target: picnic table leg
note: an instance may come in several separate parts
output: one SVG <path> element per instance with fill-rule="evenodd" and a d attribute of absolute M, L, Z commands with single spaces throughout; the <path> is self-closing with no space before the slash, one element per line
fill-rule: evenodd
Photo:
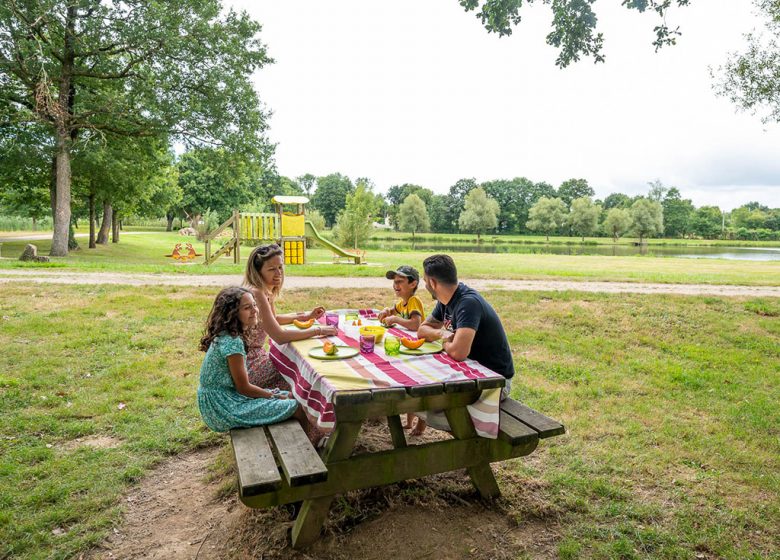
<path fill-rule="evenodd" d="M 312 543 L 319 537 L 322 526 L 327 517 L 333 496 L 325 496 L 320 498 L 310 499 L 304 501 L 292 529 L 292 548 L 300 548 Z M 326 465 L 330 463 L 348 458 L 351 454 L 361 427 L 362 422 L 351 422 L 337 423 L 334 431 L 329 440 L 322 459 Z"/>
<path fill-rule="evenodd" d="M 407 447 L 407 443 L 403 429 L 401 420 L 399 415 L 387 416 L 388 426 L 390 431 L 393 444 L 395 448 Z"/>
<path fill-rule="evenodd" d="M 466 469 L 475 487 L 483 498 L 494 498 L 500 496 L 500 490 L 492 470 L 489 462 L 485 462 Z M 446 410 L 445 411 L 453 436 L 457 439 L 469 439 L 477 437 L 477 434 L 467 410 L 465 407 L 459 407 Z"/>

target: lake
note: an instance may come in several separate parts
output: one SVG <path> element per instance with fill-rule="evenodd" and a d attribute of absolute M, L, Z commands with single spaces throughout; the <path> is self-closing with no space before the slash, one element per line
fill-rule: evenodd
<path fill-rule="evenodd" d="M 415 250 L 436 252 L 518 253 L 533 254 L 582 255 L 622 256 L 644 255 L 662 257 L 690 258 L 695 259 L 702 258 L 759 261 L 780 261 L 780 248 L 766 247 L 687 246 L 671 246 L 649 245 L 641 247 L 630 245 L 575 245 L 525 244 L 516 242 L 502 243 L 484 242 L 480 244 L 472 243 L 444 243 L 420 242 L 415 244 Z M 360 247 L 369 250 L 402 251 L 411 249 L 410 241 L 369 240 Z"/>

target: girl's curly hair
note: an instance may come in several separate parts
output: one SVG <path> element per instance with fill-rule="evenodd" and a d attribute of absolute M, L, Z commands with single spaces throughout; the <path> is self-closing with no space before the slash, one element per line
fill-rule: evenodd
<path fill-rule="evenodd" d="M 232 337 L 243 337 L 243 328 L 239 318 L 240 301 L 245 293 L 251 293 L 251 291 L 241 287 L 227 287 L 220 291 L 215 300 L 206 322 L 204 333 L 200 341 L 199 347 L 200 351 L 207 351 L 213 340 L 222 333 L 226 332 Z"/>

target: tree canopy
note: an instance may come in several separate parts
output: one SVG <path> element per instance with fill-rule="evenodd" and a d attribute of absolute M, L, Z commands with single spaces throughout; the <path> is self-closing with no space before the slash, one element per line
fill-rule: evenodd
<path fill-rule="evenodd" d="M 754 114 L 759 114 L 765 123 L 780 122 L 780 0 L 755 0 L 754 3 L 765 18 L 765 33 L 748 33 L 745 37 L 747 45 L 745 50 L 734 54 L 720 70 L 716 87 L 717 93 L 728 98 L 741 109 Z"/>
<path fill-rule="evenodd" d="M 0 123 L 22 127 L 44 122 L 54 140 L 56 186 L 52 255 L 61 256 L 67 254 L 67 233 L 71 212 L 71 158 L 75 143 L 106 134 L 135 137 L 166 135 L 190 144 L 221 144 L 269 157 L 273 147 L 264 139 L 265 117 L 250 79 L 253 72 L 271 61 L 258 37 L 260 26 L 244 13 L 223 12 L 220 0 L 172 0 L 163 3 L 134 0 L 119 2 L 95 2 L 63 0 L 44 0 L 37 2 L 2 2 L 0 11 Z"/>
<path fill-rule="evenodd" d="M 603 34 L 597 30 L 598 18 L 592 7 L 594 0 L 542 0 L 544 4 L 550 5 L 553 15 L 552 29 L 546 38 L 546 43 L 560 50 L 555 64 L 561 68 L 579 60 L 581 56 L 590 56 L 597 62 L 603 62 L 605 58 L 602 52 L 604 40 Z M 500 36 L 512 35 L 513 27 L 520 24 L 522 17 L 520 11 L 524 4 L 523 0 L 457 0 L 467 12 L 474 11 L 489 33 L 496 33 Z M 655 36 L 653 44 L 657 50 L 666 45 L 675 44 L 680 32 L 677 27 L 671 27 L 667 22 L 667 15 L 672 5 L 683 6 L 689 5 L 689 0 L 622 0 L 622 6 L 642 12 L 652 12 L 660 19 L 654 28 Z M 534 0 L 527 0 L 525 3 L 532 4 Z"/>

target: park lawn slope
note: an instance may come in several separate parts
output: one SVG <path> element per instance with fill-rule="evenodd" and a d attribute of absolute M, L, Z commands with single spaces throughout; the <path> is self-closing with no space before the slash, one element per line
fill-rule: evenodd
<path fill-rule="evenodd" d="M 460 253 L 452 250 L 461 278 L 536 280 L 611 281 L 633 282 L 780 286 L 780 261 L 738 261 L 734 260 L 666 258 L 643 256 L 626 257 L 503 253 Z M 189 239 L 199 253 L 203 253 L 203 244 L 173 233 L 144 233 L 123 236 L 118 244 L 99 245 L 95 250 L 85 248 L 72 252 L 66 258 L 53 258 L 51 263 L 43 264 L 22 263 L 16 260 L 27 242 L 3 242 L 2 254 L 7 259 L 0 259 L 0 276 L 4 269 L 23 268 L 70 271 L 187 274 L 243 274 L 245 260 L 236 265 L 231 258 L 224 258 L 208 267 L 203 266 L 203 256 L 188 264 L 177 264 L 165 256 L 170 254 L 175 244 Z M 287 275 L 297 276 L 381 277 L 384 270 L 393 269 L 402 264 L 411 264 L 419 268 L 430 252 L 412 251 L 370 251 L 367 255 L 368 265 L 334 264 L 332 252 L 315 248 L 308 251 L 308 265 L 287 266 Z M 36 241 L 40 254 L 48 254 L 50 240 Z M 242 245 L 241 256 L 246 259 L 252 248 Z"/>
<path fill-rule="evenodd" d="M 561 558 L 771 558 L 780 555 L 780 431 L 780 303 L 775 299 L 501 292 L 487 293 L 505 321 L 517 367 L 513 396 L 567 424 L 568 435 L 543 442 L 531 457 L 505 463 L 498 480 L 518 522 L 531 519 L 560 528 L 557 546 Z M 206 289 L 4 285 L 0 308 L 0 500 L 0 557 L 67 558 L 99 542 L 120 519 L 123 494 L 163 458 L 206 445 L 228 445 L 226 436 L 209 433 L 200 421 L 194 399 L 201 355 L 195 348 L 215 291 Z M 382 305 L 391 299 L 389 290 L 311 290 L 285 292 L 279 311 L 308 308 L 323 301 L 334 307 Z M 80 444 L 92 440 L 110 442 L 103 447 Z"/>

